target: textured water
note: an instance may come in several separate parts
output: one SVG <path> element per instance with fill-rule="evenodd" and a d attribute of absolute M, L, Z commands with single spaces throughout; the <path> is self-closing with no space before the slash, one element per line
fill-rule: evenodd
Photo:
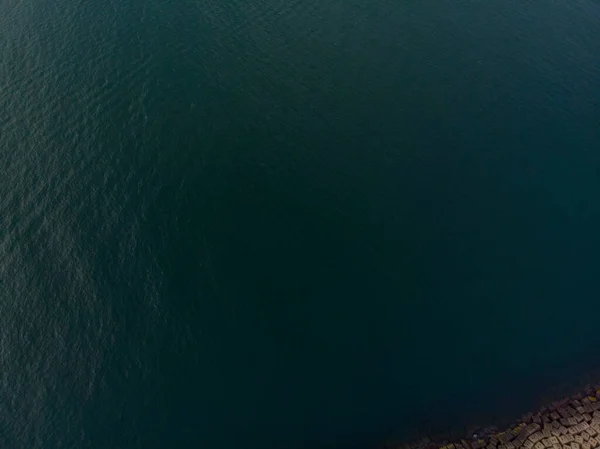
<path fill-rule="evenodd" d="M 80 1 L 0 0 L 0 446 L 8 448 L 361 448 L 398 436 L 521 412 L 543 396 L 546 386 L 566 381 L 597 365 L 600 262 L 600 10 L 598 1 L 315 1 Z"/>

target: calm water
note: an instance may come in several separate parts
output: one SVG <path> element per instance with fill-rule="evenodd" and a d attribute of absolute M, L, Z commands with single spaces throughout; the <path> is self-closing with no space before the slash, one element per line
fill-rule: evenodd
<path fill-rule="evenodd" d="M 600 353 L 600 5 L 596 0 L 548 1 L 387 0 L 143 1 L 0 0 L 0 446 L 8 448 L 215 448 L 283 449 L 369 447 L 387 438 L 521 413 L 540 399 L 550 385 L 565 382 L 597 364 Z"/>

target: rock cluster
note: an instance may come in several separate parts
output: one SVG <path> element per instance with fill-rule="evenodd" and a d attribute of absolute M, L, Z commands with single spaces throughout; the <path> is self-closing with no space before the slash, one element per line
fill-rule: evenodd
<path fill-rule="evenodd" d="M 557 401 L 535 413 L 531 413 L 524 416 L 505 431 L 498 431 L 493 427 L 489 427 L 476 434 L 472 434 L 467 438 L 452 442 L 438 442 L 425 438 L 411 444 L 395 445 L 386 445 L 392 449 L 593 449 L 600 448 L 600 389 L 588 388 L 584 394 L 579 394 L 572 397 Z"/>

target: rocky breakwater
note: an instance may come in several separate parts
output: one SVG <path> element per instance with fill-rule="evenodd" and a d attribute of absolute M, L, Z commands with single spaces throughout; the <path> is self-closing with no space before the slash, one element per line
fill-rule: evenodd
<path fill-rule="evenodd" d="M 476 432 L 471 432 L 468 437 L 455 441 L 436 441 L 430 438 L 424 438 L 416 442 L 408 444 L 388 444 L 383 447 L 389 449 L 593 449 L 600 448 L 600 386 L 595 388 L 587 388 L 584 393 L 579 394 L 557 401 L 535 413 L 530 413 L 524 416 L 507 429 L 499 432 L 495 427 L 488 427 Z"/>

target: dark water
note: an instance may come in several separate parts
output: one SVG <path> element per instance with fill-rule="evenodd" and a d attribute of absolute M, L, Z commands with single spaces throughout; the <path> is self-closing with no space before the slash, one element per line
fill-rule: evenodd
<path fill-rule="evenodd" d="M 369 447 L 391 436 L 408 437 L 420 431 L 470 423 L 485 416 L 512 416 L 531 406 L 552 386 L 599 365 L 600 345 L 600 5 L 595 0 L 551 1 L 294 1 L 78 1 L 0 0 L 0 446 L 8 448 L 217 448 L 281 449 Z"/>

